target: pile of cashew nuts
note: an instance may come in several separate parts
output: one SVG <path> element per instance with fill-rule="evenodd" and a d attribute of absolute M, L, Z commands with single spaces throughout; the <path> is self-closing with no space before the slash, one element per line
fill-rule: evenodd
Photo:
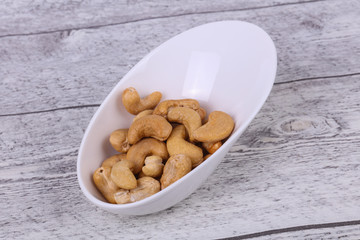
<path fill-rule="evenodd" d="M 212 111 L 206 120 L 206 112 L 195 99 L 166 100 L 161 102 L 162 94 L 158 92 L 154 92 L 142 99 L 136 90 L 131 87 L 124 90 L 122 97 L 123 104 L 128 112 L 136 116 L 128 129 L 118 129 L 111 133 L 109 141 L 113 148 L 120 153 L 106 159 L 93 175 L 93 179 L 96 186 L 109 203 L 122 204 L 135 202 L 150 196 L 167 187 L 184 176 L 214 153 L 230 135 L 234 128 L 234 121 L 228 114 L 221 111 Z"/>

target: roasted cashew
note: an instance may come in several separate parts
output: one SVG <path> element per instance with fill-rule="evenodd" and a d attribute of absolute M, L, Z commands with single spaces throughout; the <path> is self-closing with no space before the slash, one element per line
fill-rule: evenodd
<path fill-rule="evenodd" d="M 134 117 L 132 121 L 133 122 L 139 119 L 144 116 L 150 115 L 154 112 L 153 111 L 152 109 L 147 109 L 149 110 L 145 110 L 141 112 Z"/>
<path fill-rule="evenodd" d="M 203 142 L 215 142 L 220 141 L 226 138 L 230 135 L 234 128 L 234 123 L 233 119 L 229 115 L 224 112 L 220 111 L 215 111 L 211 113 L 210 112 L 209 118 L 207 123 L 197 129 L 193 132 L 193 136 L 196 141 Z"/>
<path fill-rule="evenodd" d="M 130 190 L 130 200 L 131 202 L 135 202 L 141 200 L 150 196 L 160 191 L 160 183 L 156 179 L 149 177 L 142 177 L 144 178 L 140 178 L 136 181 L 138 182 L 138 187 L 132 190 Z"/>
<path fill-rule="evenodd" d="M 105 197 L 108 202 L 112 203 L 116 203 L 115 199 L 114 198 L 114 193 L 118 191 L 119 189 L 117 185 L 113 182 L 110 175 L 111 175 L 111 168 L 107 167 L 100 167 L 94 172 L 93 176 L 93 180 L 97 188 L 102 194 Z"/>
<path fill-rule="evenodd" d="M 201 107 L 200 106 L 197 100 L 193 99 L 181 99 L 177 100 L 166 100 L 158 104 L 158 106 L 154 109 L 153 114 L 160 115 L 164 117 L 167 117 L 168 111 L 169 108 L 174 107 L 185 107 L 190 108 L 196 111 L 197 110 Z"/>
<path fill-rule="evenodd" d="M 128 112 L 134 115 L 138 114 L 142 111 L 149 109 L 153 109 L 160 102 L 162 95 L 160 92 L 154 92 L 142 99 L 140 97 L 138 93 L 135 88 L 131 87 L 129 87 L 123 91 L 122 98 L 122 100 L 123 104 Z"/>
<path fill-rule="evenodd" d="M 122 189 L 115 193 L 114 196 L 116 203 L 121 204 L 130 203 L 138 201 L 151 196 L 152 195 L 160 191 L 160 182 L 155 179 L 151 177 L 142 177 L 137 180 L 137 186 L 135 189 L 129 190 L 124 190 Z"/>
<path fill-rule="evenodd" d="M 109 141 L 113 148 L 117 151 L 122 153 L 126 153 L 130 147 L 130 145 L 128 141 L 128 129 L 120 129 L 113 131 L 110 136 Z"/>
<path fill-rule="evenodd" d="M 203 161 L 204 161 L 210 157 L 211 157 L 212 154 L 208 153 L 210 154 L 205 155 L 203 159 Z"/>
<path fill-rule="evenodd" d="M 178 154 L 182 154 L 186 155 L 191 159 L 192 163 L 192 167 L 194 167 L 198 165 L 202 162 L 203 156 L 203 152 L 201 148 L 185 140 L 186 138 L 186 131 L 184 125 L 177 125 L 173 130 L 171 134 L 166 143 L 169 154 L 171 156 Z"/>
<path fill-rule="evenodd" d="M 137 175 L 137 177 L 138 179 L 146 176 L 144 172 L 142 171 L 140 171 Z"/>
<path fill-rule="evenodd" d="M 184 176 L 191 171 L 192 165 L 191 159 L 187 156 L 183 154 L 178 154 L 170 157 L 167 161 L 164 168 L 162 177 L 161 177 L 160 181 L 161 185 L 161 189 L 163 189 L 167 187 Z"/>
<path fill-rule="evenodd" d="M 201 126 L 201 119 L 199 114 L 194 110 L 190 108 L 184 107 L 175 107 L 168 110 L 168 120 L 171 122 L 175 122 L 183 124 L 188 132 L 190 141 L 192 142 L 194 141 L 193 132 Z"/>
<path fill-rule="evenodd" d="M 128 140 L 130 144 L 134 144 L 140 140 L 145 137 L 151 137 L 157 139 L 161 141 L 165 141 L 169 136 L 172 130 L 172 127 L 170 123 L 164 118 L 160 116 L 156 115 L 147 115 L 133 122 L 130 127 L 128 133 Z"/>
<path fill-rule="evenodd" d="M 222 142 L 220 141 L 216 141 L 218 142 L 206 142 L 202 143 L 202 145 L 207 152 L 211 154 L 212 154 L 216 151 L 222 146 Z"/>
<path fill-rule="evenodd" d="M 157 177 L 161 176 L 163 170 L 164 164 L 161 162 L 163 161 L 161 157 L 157 156 L 149 156 L 145 158 L 145 164 L 142 168 L 142 172 L 147 176 L 156 178 Z"/>
<path fill-rule="evenodd" d="M 201 121 L 205 121 L 204 120 L 206 116 L 206 110 L 204 108 L 201 107 L 195 111 L 198 112 L 199 116 L 200 114 Z"/>
<path fill-rule="evenodd" d="M 133 162 L 126 159 L 125 159 L 114 164 L 111 170 L 111 178 L 114 183 L 120 188 L 125 189 L 133 189 L 137 187 L 136 177 L 134 176 L 133 172 L 132 172 L 134 168 L 134 164 Z"/>
<path fill-rule="evenodd" d="M 132 190 L 123 189 L 119 189 L 118 191 L 113 194 L 114 199 L 116 204 L 122 204 L 131 203 L 130 198 L 130 191 Z"/>
<path fill-rule="evenodd" d="M 164 160 L 168 158 L 168 154 L 167 150 L 166 145 L 165 143 L 160 141 L 153 138 L 145 138 L 130 147 L 129 151 L 127 153 L 127 160 L 134 162 L 134 169 L 133 174 L 137 174 L 141 171 L 144 164 L 145 158 L 146 157 L 151 155 L 155 155 L 160 157 Z"/>
<path fill-rule="evenodd" d="M 100 166 L 106 168 L 104 167 L 112 168 L 114 164 L 122 160 L 126 159 L 126 154 L 117 154 L 113 156 L 108 158 L 102 162 L 104 163 Z"/>

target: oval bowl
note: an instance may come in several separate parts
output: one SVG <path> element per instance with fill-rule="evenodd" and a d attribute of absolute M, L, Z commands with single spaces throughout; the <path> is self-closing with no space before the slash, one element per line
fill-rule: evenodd
<path fill-rule="evenodd" d="M 110 212 L 126 215 L 143 215 L 159 211 L 170 207 L 187 197 L 201 185 L 210 174 L 214 171 L 225 155 L 253 119 L 268 97 L 275 79 L 277 63 L 276 49 L 273 42 L 267 33 L 256 25 L 240 21 L 221 21 L 205 24 L 188 30 L 170 39 L 152 51 L 133 67 L 114 88 L 105 99 L 91 120 L 82 140 L 77 161 L 77 174 L 80 187 L 85 196 L 94 204 Z M 232 134 L 217 152 L 185 176 L 165 189 L 146 199 L 133 203 L 120 205 L 107 203 L 98 191 L 92 181 L 92 176 L 94 172 L 101 164 L 103 160 L 115 153 L 108 141 L 110 133 L 119 128 L 128 128 L 134 116 L 127 112 L 121 102 L 122 91 L 128 87 L 135 87 L 142 97 L 154 91 L 159 91 L 163 93 L 163 100 L 170 99 L 193 98 L 198 100 L 208 113 L 217 110 L 225 111 L 232 116 L 235 122 L 235 128 Z"/>

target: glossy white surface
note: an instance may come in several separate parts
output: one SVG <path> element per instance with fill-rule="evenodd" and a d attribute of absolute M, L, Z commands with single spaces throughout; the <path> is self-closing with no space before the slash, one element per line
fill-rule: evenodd
<path fill-rule="evenodd" d="M 255 116 L 262 106 L 270 92 L 275 78 L 277 61 L 275 47 L 269 36 L 260 28 L 252 24 L 239 21 L 223 21 L 203 25 L 189 30 L 169 40 L 154 50 L 140 61 L 116 86 L 101 105 L 88 126 L 79 150 L 77 169 L 79 184 L 86 197 L 93 203 L 102 208 L 111 212 L 127 215 L 141 215 L 163 210 L 175 204 L 185 198 L 200 186 L 203 182 L 216 168 L 230 148 Z M 131 86 L 135 87 L 143 96 L 157 90 L 163 92 L 163 99 L 196 98 L 209 113 L 214 110 L 221 110 L 230 114 L 235 121 L 235 128 L 233 134 L 219 150 L 199 166 L 184 177 L 164 190 L 146 199 L 132 204 L 120 205 L 106 203 L 95 187 L 92 181 L 92 175 L 104 159 L 114 153 L 108 142 L 108 136 L 115 128 L 128 128 L 133 116 L 127 113 L 121 102 L 121 94 L 124 89 Z"/>

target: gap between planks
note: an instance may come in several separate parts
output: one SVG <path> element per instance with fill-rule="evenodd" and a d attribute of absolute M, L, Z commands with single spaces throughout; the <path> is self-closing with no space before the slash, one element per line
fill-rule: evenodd
<path fill-rule="evenodd" d="M 25 112 L 8 114 L 4 114 L 0 115 L 0 117 L 9 117 L 14 116 L 25 115 L 43 113 L 56 111 L 63 110 L 75 109 L 86 108 L 98 107 L 101 105 L 99 104 L 87 104 L 85 105 L 71 106 L 55 108 L 53 109 L 48 109 L 36 111 Z M 315 77 L 309 78 L 298 79 L 286 81 L 284 82 L 274 83 L 274 86 L 278 85 L 289 84 L 298 82 L 313 81 L 323 79 L 327 79 L 338 78 L 355 76 L 360 75 L 360 73 L 349 73 L 351 74 L 346 74 L 330 76 Z"/>
<path fill-rule="evenodd" d="M 309 81 L 313 80 L 326 79 L 337 78 L 348 77 L 360 75 L 360 71 L 359 73 L 353 73 L 337 75 L 330 76 L 314 77 L 298 79 L 292 80 L 276 83 L 273 84 L 275 85 L 279 85 L 292 83 L 299 82 Z"/>
<path fill-rule="evenodd" d="M 329 228 L 342 227 L 347 226 L 360 225 L 360 220 L 355 220 L 351 221 L 337 222 L 330 223 L 318 224 L 314 224 L 298 226 L 279 229 L 275 229 L 261 232 L 259 232 L 237 236 L 226 238 L 222 238 L 225 240 L 236 240 L 253 238 L 267 236 L 275 234 L 277 234 L 289 232 L 293 232 L 307 230 L 318 229 Z"/>
<path fill-rule="evenodd" d="M 236 12 L 253 10 L 264 9 L 293 5 L 304 4 L 318 2 L 323 2 L 327 0 L 309 0 L 309 1 L 277 4 L 270 6 L 264 6 L 244 8 L 236 9 L 232 9 L 222 10 L 218 11 L 214 10 L 198 12 L 193 12 L 170 15 L 167 15 L 155 17 L 140 18 L 135 20 L 119 22 L 89 26 L 80 27 L 50 30 L 48 31 L 42 31 L 30 33 L 18 34 L 12 34 L 0 35 L 0 38 L 12 37 L 23 36 L 29 36 L 34 35 L 49 34 L 59 32 L 68 32 L 85 29 L 97 29 L 105 27 L 112 26 L 127 24 L 133 23 L 150 20 L 161 19 L 186 16 L 207 14 L 227 12 Z"/>

